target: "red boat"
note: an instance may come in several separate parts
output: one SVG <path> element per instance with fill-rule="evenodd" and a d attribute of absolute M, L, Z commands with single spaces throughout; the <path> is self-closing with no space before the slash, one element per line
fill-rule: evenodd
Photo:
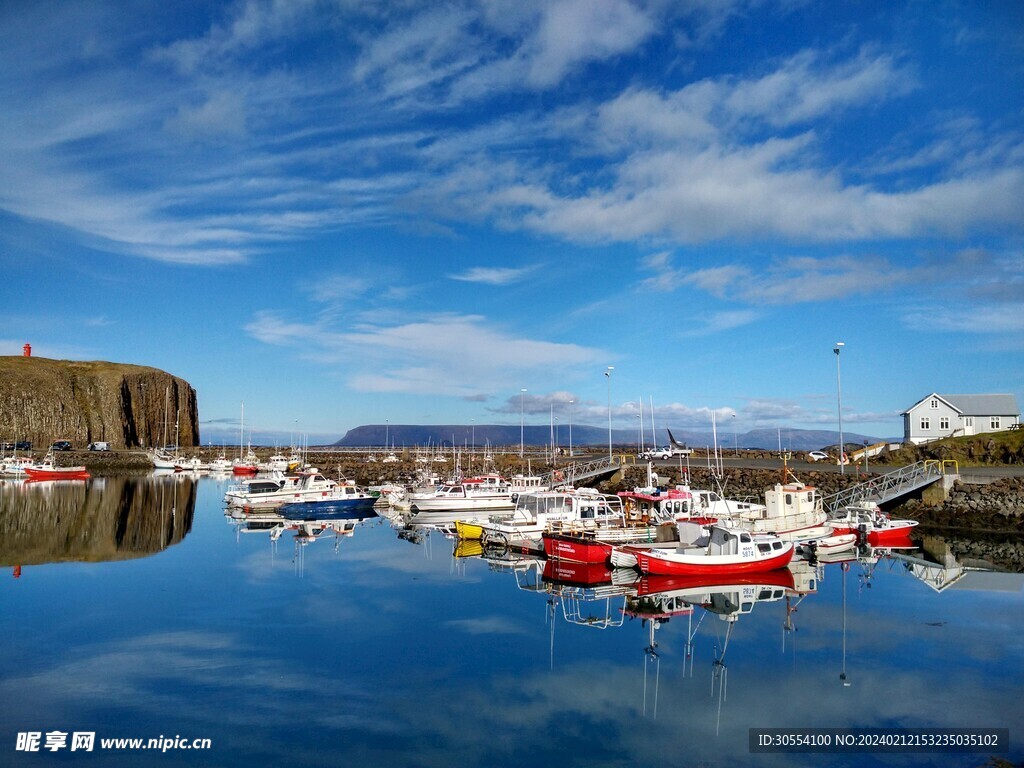
<path fill-rule="evenodd" d="M 603 564 L 609 562 L 613 545 L 593 538 L 545 531 L 542 536 L 545 555 L 550 559 L 580 563 Z"/>
<path fill-rule="evenodd" d="M 720 523 L 710 527 L 707 535 L 703 527 L 692 523 L 679 523 L 680 545 L 672 548 L 642 548 L 625 546 L 620 549 L 636 558 L 636 566 L 642 573 L 656 575 L 705 575 L 735 573 L 755 573 L 771 571 L 787 566 L 794 554 L 794 542 L 784 542 L 773 534 L 754 534 L 747 530 Z"/>
<path fill-rule="evenodd" d="M 860 542 L 865 542 L 873 546 L 890 546 L 896 544 L 903 544 L 919 521 L 912 520 L 892 519 L 873 502 L 860 502 L 845 507 L 840 514 L 832 518 L 829 523 L 837 533 L 847 532 L 856 533 Z"/>
<path fill-rule="evenodd" d="M 44 463 L 40 465 L 26 465 L 24 471 L 29 480 L 67 480 L 88 479 L 90 475 L 84 466 L 66 467 L 56 467 L 51 464 Z"/>

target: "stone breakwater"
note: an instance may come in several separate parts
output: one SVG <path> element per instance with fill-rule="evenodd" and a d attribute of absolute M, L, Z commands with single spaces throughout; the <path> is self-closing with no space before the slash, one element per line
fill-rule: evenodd
<path fill-rule="evenodd" d="M 974 485 L 955 483 L 946 500 L 940 504 L 929 504 L 920 499 L 911 499 L 898 508 L 899 514 L 919 520 L 922 526 L 929 528 L 1015 534 L 1024 534 L 1024 478 L 1004 478 L 988 484 Z"/>

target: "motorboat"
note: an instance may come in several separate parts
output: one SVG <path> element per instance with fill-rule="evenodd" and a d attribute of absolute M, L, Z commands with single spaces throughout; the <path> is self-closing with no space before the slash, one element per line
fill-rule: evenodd
<path fill-rule="evenodd" d="M 225 495 L 225 502 L 230 506 L 253 509 L 277 507 L 289 503 L 307 502 L 334 497 L 339 484 L 316 472 L 295 476 L 275 473 L 267 477 L 253 478 L 229 487 Z"/>
<path fill-rule="evenodd" d="M 548 491 L 519 495 L 512 516 L 493 519 L 477 526 L 480 530 L 480 537 L 485 545 L 512 547 L 517 550 L 542 553 L 544 549 L 541 533 L 548 530 L 583 530 L 583 526 L 590 526 L 593 531 L 606 523 L 623 521 L 622 501 L 616 496 L 602 494 L 593 489 L 584 488 L 564 491 Z"/>
<path fill-rule="evenodd" d="M 829 517 L 829 523 L 837 533 L 855 533 L 858 541 L 873 546 L 886 546 L 892 544 L 902 544 L 910 535 L 912 531 L 918 524 L 916 520 L 893 519 L 886 513 L 882 511 L 876 503 L 871 501 L 863 501 L 848 505 Z"/>
<path fill-rule="evenodd" d="M 256 475 L 259 471 L 259 466 L 258 457 L 250 448 L 245 456 L 240 456 L 232 462 L 231 470 L 234 475 L 243 476 Z"/>
<path fill-rule="evenodd" d="M 774 534 L 756 533 L 725 520 L 707 527 L 689 522 L 677 523 L 681 541 L 675 547 L 655 547 L 645 548 L 625 546 L 615 548 L 612 559 L 613 565 L 626 565 L 614 556 L 619 552 L 634 559 L 636 568 L 642 573 L 656 575 L 708 575 L 716 573 L 742 573 L 765 572 L 785 567 L 793 557 L 795 547 L 792 541 L 784 541 Z"/>
<path fill-rule="evenodd" d="M 90 476 L 84 465 L 67 467 L 55 466 L 53 453 L 48 453 L 40 463 L 23 465 L 24 474 L 30 480 L 80 479 L 88 479 Z"/>
<path fill-rule="evenodd" d="M 757 503 L 728 499 L 713 491 L 708 490 L 692 489 L 686 485 L 679 485 L 672 489 L 638 488 L 631 491 L 623 491 L 618 494 L 623 499 L 628 511 L 637 515 L 660 521 L 682 521 L 687 520 L 700 523 L 712 523 L 721 517 L 745 514 L 749 516 L 763 514 L 765 506 Z"/>
<path fill-rule="evenodd" d="M 308 500 L 289 502 L 282 505 L 278 510 L 281 515 L 289 519 L 327 519 L 331 517 L 368 517 L 375 516 L 373 509 L 377 497 L 351 483 L 344 483 L 336 486 L 330 494 Z"/>
<path fill-rule="evenodd" d="M 285 472 L 289 471 L 289 458 L 280 454 L 276 454 L 270 456 L 266 462 L 258 463 L 257 466 L 259 472 Z"/>
<path fill-rule="evenodd" d="M 420 512 L 451 511 L 451 512 L 510 511 L 515 507 L 512 497 L 512 486 L 497 474 L 487 474 L 442 484 L 439 488 L 425 493 L 412 493 L 407 497 L 413 512 Z"/>

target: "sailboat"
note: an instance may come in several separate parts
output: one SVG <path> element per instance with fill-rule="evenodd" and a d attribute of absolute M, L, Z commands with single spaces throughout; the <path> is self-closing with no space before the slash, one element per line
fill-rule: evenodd
<path fill-rule="evenodd" d="M 178 424 L 176 416 L 176 434 L 174 450 L 174 454 L 167 451 L 167 430 L 169 419 L 169 388 L 165 388 L 165 411 L 163 425 L 162 445 L 152 450 L 149 455 L 151 461 L 155 469 L 162 470 L 180 471 L 184 468 L 177 455 L 177 436 Z"/>
<path fill-rule="evenodd" d="M 232 471 L 234 475 L 241 476 L 254 475 L 258 473 L 258 460 L 251 448 L 251 443 L 246 455 L 242 456 L 242 450 L 244 439 L 244 401 L 241 406 L 239 457 L 232 462 Z"/>

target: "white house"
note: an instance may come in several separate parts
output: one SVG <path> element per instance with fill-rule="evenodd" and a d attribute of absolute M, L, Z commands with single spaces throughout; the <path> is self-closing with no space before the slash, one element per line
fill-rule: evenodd
<path fill-rule="evenodd" d="M 1019 428 L 1019 412 L 1014 394 L 1002 394 L 942 395 L 933 393 L 919 401 L 904 412 L 904 442 L 919 444 L 946 437 L 971 435 Z"/>

